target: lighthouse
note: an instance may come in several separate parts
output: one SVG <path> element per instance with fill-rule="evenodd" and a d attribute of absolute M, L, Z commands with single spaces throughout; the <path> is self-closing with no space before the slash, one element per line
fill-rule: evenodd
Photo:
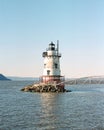
<path fill-rule="evenodd" d="M 65 77 L 61 75 L 60 62 L 61 54 L 59 52 L 59 41 L 57 41 L 57 45 L 55 45 L 52 41 L 49 45 L 45 52 L 42 53 L 42 57 L 44 58 L 43 69 L 43 74 L 40 78 L 40 81 L 37 83 L 33 83 L 35 84 L 29 85 L 27 86 L 20 90 L 24 91 L 29 92 L 27 91 L 32 92 L 57 92 L 55 93 L 62 92 L 71 92 L 70 90 L 66 90 L 65 87 Z"/>
<path fill-rule="evenodd" d="M 60 63 L 61 54 L 59 52 L 59 41 L 57 41 L 57 46 L 54 46 L 56 45 L 52 42 L 51 42 L 45 52 L 44 51 L 42 55 L 44 59 L 44 63 L 43 74 L 41 78 L 41 82 L 46 84 L 48 83 L 55 84 L 59 87 L 63 88 L 64 90 L 64 78 L 65 80 L 64 76 L 61 76 Z"/>

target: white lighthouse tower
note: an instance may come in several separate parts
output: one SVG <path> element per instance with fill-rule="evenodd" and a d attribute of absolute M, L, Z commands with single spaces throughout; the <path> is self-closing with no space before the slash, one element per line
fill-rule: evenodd
<path fill-rule="evenodd" d="M 48 49 L 46 49 L 45 53 L 44 51 L 42 56 L 44 57 L 44 65 L 43 76 L 41 78 L 41 82 L 46 83 L 55 83 L 59 85 L 57 86 L 64 88 L 64 83 L 60 83 L 64 81 L 64 76 L 61 76 L 60 63 L 61 54 L 59 52 L 59 43 L 57 40 L 57 47 L 54 46 L 56 45 L 52 42 L 50 43 Z"/>

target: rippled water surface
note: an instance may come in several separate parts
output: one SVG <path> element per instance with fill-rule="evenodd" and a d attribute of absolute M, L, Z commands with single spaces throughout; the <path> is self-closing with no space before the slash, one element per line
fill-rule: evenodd
<path fill-rule="evenodd" d="M 66 86 L 67 89 L 71 89 L 73 91 L 69 93 L 34 93 L 24 92 L 20 91 L 21 88 L 28 84 L 29 84 L 33 83 L 30 81 L 0 81 L 0 130 L 104 130 L 104 85 L 80 85 Z"/>

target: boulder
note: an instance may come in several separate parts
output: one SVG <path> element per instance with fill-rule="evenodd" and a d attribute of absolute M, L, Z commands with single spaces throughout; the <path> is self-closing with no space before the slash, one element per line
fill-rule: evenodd
<path fill-rule="evenodd" d="M 51 93 L 56 92 L 58 92 L 56 93 L 61 92 L 72 92 L 70 90 L 66 90 L 58 86 L 53 84 L 48 84 L 40 83 L 38 84 L 34 84 L 26 86 L 25 87 L 21 89 L 21 91 L 28 92 L 53 92 Z"/>

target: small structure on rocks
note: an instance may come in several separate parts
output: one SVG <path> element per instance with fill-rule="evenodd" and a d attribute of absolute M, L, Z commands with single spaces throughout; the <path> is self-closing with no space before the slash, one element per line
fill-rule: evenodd
<path fill-rule="evenodd" d="M 44 59 L 44 67 L 43 74 L 40 78 L 40 79 L 39 83 L 35 83 L 31 85 L 29 85 L 25 87 L 22 89 L 21 90 L 26 92 L 30 91 L 28 92 L 67 92 L 64 87 L 65 87 L 65 82 L 64 84 L 65 78 L 64 76 L 61 76 L 60 63 L 61 54 L 59 52 L 59 41 L 57 41 L 57 47 L 54 46 L 56 45 L 52 42 L 50 43 L 48 48 L 46 50 L 42 55 Z"/>

